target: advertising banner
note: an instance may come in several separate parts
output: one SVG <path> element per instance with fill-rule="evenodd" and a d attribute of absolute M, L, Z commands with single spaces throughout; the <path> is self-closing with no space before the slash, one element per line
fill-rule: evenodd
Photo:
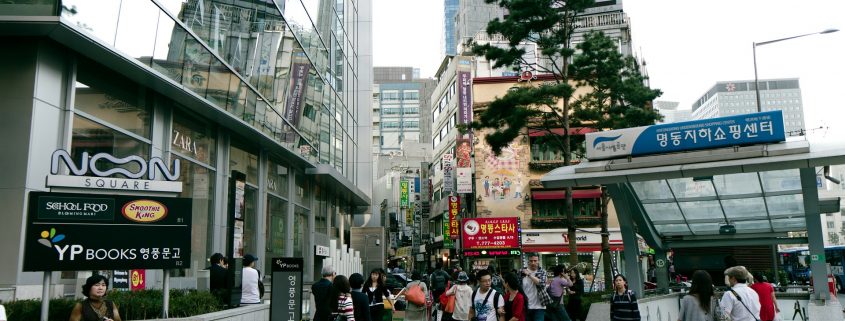
<path fill-rule="evenodd" d="M 449 220 L 444 220 L 443 225 L 443 236 L 444 234 L 443 243 L 443 248 L 446 249 L 452 249 L 453 247 L 453 241 L 451 237 L 450 236 L 450 224 Z"/>
<path fill-rule="evenodd" d="M 407 208 L 409 204 L 409 183 L 408 181 L 403 179 L 404 180 L 400 180 L 400 208 Z"/>
<path fill-rule="evenodd" d="M 454 240 L 458 238 L 459 234 L 459 225 L 458 216 L 460 209 L 460 202 L 458 196 L 449 196 L 448 206 L 449 224 L 449 237 Z"/>
<path fill-rule="evenodd" d="M 112 273 L 112 282 L 111 287 L 116 290 L 121 290 L 125 291 L 130 289 L 130 270 L 114 270 Z"/>
<path fill-rule="evenodd" d="M 310 67 L 310 63 L 298 63 L 292 63 L 291 74 L 291 84 L 286 101 L 284 116 L 293 126 L 299 126 L 301 111 L 304 99 L 304 93 L 307 79 Z"/>
<path fill-rule="evenodd" d="M 707 149 L 722 147 L 770 143 L 785 141 L 785 136 L 782 110 L 764 112 L 683 122 L 664 124 L 590 133 L 586 133 L 586 155 L 589 160 L 614 158 Z"/>
<path fill-rule="evenodd" d="M 141 196 L 79 194 L 66 193 L 29 192 L 28 213 L 23 271 L 127 270 L 135 268 L 152 269 L 184 269 L 190 267 L 192 203 L 190 199 Z"/>
<path fill-rule="evenodd" d="M 457 168 L 456 173 L 457 171 L 457 193 L 462 194 L 467 194 L 472 193 L 472 169 L 468 167 L 463 168 Z"/>
<path fill-rule="evenodd" d="M 443 193 L 447 194 L 451 194 L 454 190 L 454 181 L 453 170 L 454 172 L 453 158 L 454 158 L 452 154 L 444 154 L 442 158 L 443 172 Z"/>
<path fill-rule="evenodd" d="M 473 101 L 472 94 L 472 79 L 471 72 L 467 71 L 459 71 L 457 76 L 458 80 L 458 117 L 457 122 L 460 124 L 470 124 L 473 120 L 473 114 L 472 105 Z M 469 141 L 471 140 L 471 133 L 467 133 L 459 136 L 459 138 Z M 462 167 L 460 164 L 460 155 L 459 157 L 459 163 L 458 167 Z"/>
<path fill-rule="evenodd" d="M 482 249 L 497 249 L 520 248 L 520 243 L 519 239 L 520 233 L 519 219 L 515 217 L 501 217 L 499 218 L 474 218 L 462 220 L 463 231 L 462 238 L 462 247 L 465 250 Z"/>
<path fill-rule="evenodd" d="M 130 270 L 130 283 L 131 281 L 130 287 L 131 291 L 137 291 L 146 289 L 146 279 L 145 272 L 146 270 L 141 269 L 139 270 Z"/>
<path fill-rule="evenodd" d="M 303 299 L 302 294 L 304 263 L 303 258 L 273 258 L 271 271 L 272 281 L 270 312 L 270 320 L 275 321 L 302 320 L 302 303 Z"/>

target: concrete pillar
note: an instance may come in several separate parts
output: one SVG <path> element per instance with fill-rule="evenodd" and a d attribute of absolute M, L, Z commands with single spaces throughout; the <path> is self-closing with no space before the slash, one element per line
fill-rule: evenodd
<path fill-rule="evenodd" d="M 812 299 L 821 300 L 830 300 L 830 292 L 828 291 L 827 272 L 824 247 L 824 235 L 822 229 L 820 214 L 815 168 L 800 168 L 800 175 L 803 194 L 803 202 L 807 232 L 809 250 L 811 257 L 812 286 L 814 287 L 814 291 L 812 295 Z"/>
<path fill-rule="evenodd" d="M 634 200 L 629 200 L 619 184 L 610 184 L 607 188 L 613 199 L 615 205 L 620 226 L 620 231 L 622 235 L 624 247 L 624 252 L 625 270 L 624 274 L 628 281 L 629 289 L 633 290 L 642 297 L 643 289 L 642 273 L 640 272 L 638 239 L 635 231 L 630 202 Z"/>
<path fill-rule="evenodd" d="M 657 280 L 657 289 L 664 290 L 668 289 L 670 281 L 669 266 L 670 264 L 668 260 L 667 251 L 660 249 L 655 249 L 654 260 L 655 258 L 655 276 Z"/>

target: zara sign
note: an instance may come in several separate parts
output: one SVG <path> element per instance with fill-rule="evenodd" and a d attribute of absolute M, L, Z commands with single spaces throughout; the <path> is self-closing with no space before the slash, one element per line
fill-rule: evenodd
<path fill-rule="evenodd" d="M 60 149 L 52 153 L 50 174 L 47 178 L 47 186 L 58 187 L 86 188 L 120 190 L 143 191 L 182 192 L 182 183 L 178 180 L 180 176 L 180 160 L 174 159 L 172 168 L 169 169 L 165 161 L 157 157 L 153 157 L 148 160 L 136 155 L 119 158 L 107 153 L 99 153 L 92 156 L 87 152 L 82 152 L 82 160 L 77 164 L 68 152 Z M 60 163 L 64 163 L 71 175 L 58 175 L 60 170 Z M 136 169 L 132 170 L 118 166 L 132 164 L 136 165 Z M 159 172 L 165 180 L 155 180 Z M 116 174 L 124 175 L 126 178 L 110 177 Z M 146 175 L 150 179 L 140 179 Z M 86 176 L 89 172 L 95 176 Z"/>

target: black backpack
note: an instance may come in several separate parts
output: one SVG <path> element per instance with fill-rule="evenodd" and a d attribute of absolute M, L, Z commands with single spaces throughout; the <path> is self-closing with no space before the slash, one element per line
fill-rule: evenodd
<path fill-rule="evenodd" d="M 498 300 L 500 294 L 499 292 L 492 288 L 488 290 L 491 291 L 495 292 L 494 295 L 494 313 L 498 313 L 498 307 L 499 309 Z M 475 289 L 472 294 L 471 299 L 471 306 L 475 307 L 474 306 L 476 295 L 479 289 Z M 485 298 L 485 305 L 486 303 L 486 296 Z M 488 292 L 487 297 L 490 293 Z"/>
<path fill-rule="evenodd" d="M 445 272 L 441 270 L 436 270 L 431 276 L 431 281 L 432 289 L 437 290 L 445 290 L 446 284 L 447 284 L 448 276 Z"/>

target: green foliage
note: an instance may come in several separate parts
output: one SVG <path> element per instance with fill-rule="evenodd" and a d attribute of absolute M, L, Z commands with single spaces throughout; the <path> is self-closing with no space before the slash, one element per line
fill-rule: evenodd
<path fill-rule="evenodd" d="M 141 291 L 111 291 L 107 297 L 117 305 L 123 320 L 138 320 L 159 318 L 162 313 L 162 290 L 143 290 Z M 220 310 L 217 299 L 209 292 L 205 291 L 172 289 L 170 293 L 170 307 L 169 316 L 174 318 L 191 316 L 209 313 Z M 9 321 L 38 320 L 40 315 L 41 300 L 20 300 L 3 303 L 7 311 L 7 317 Z M 79 300 L 62 298 L 50 300 L 49 320 L 67 320 L 74 306 Z"/>

